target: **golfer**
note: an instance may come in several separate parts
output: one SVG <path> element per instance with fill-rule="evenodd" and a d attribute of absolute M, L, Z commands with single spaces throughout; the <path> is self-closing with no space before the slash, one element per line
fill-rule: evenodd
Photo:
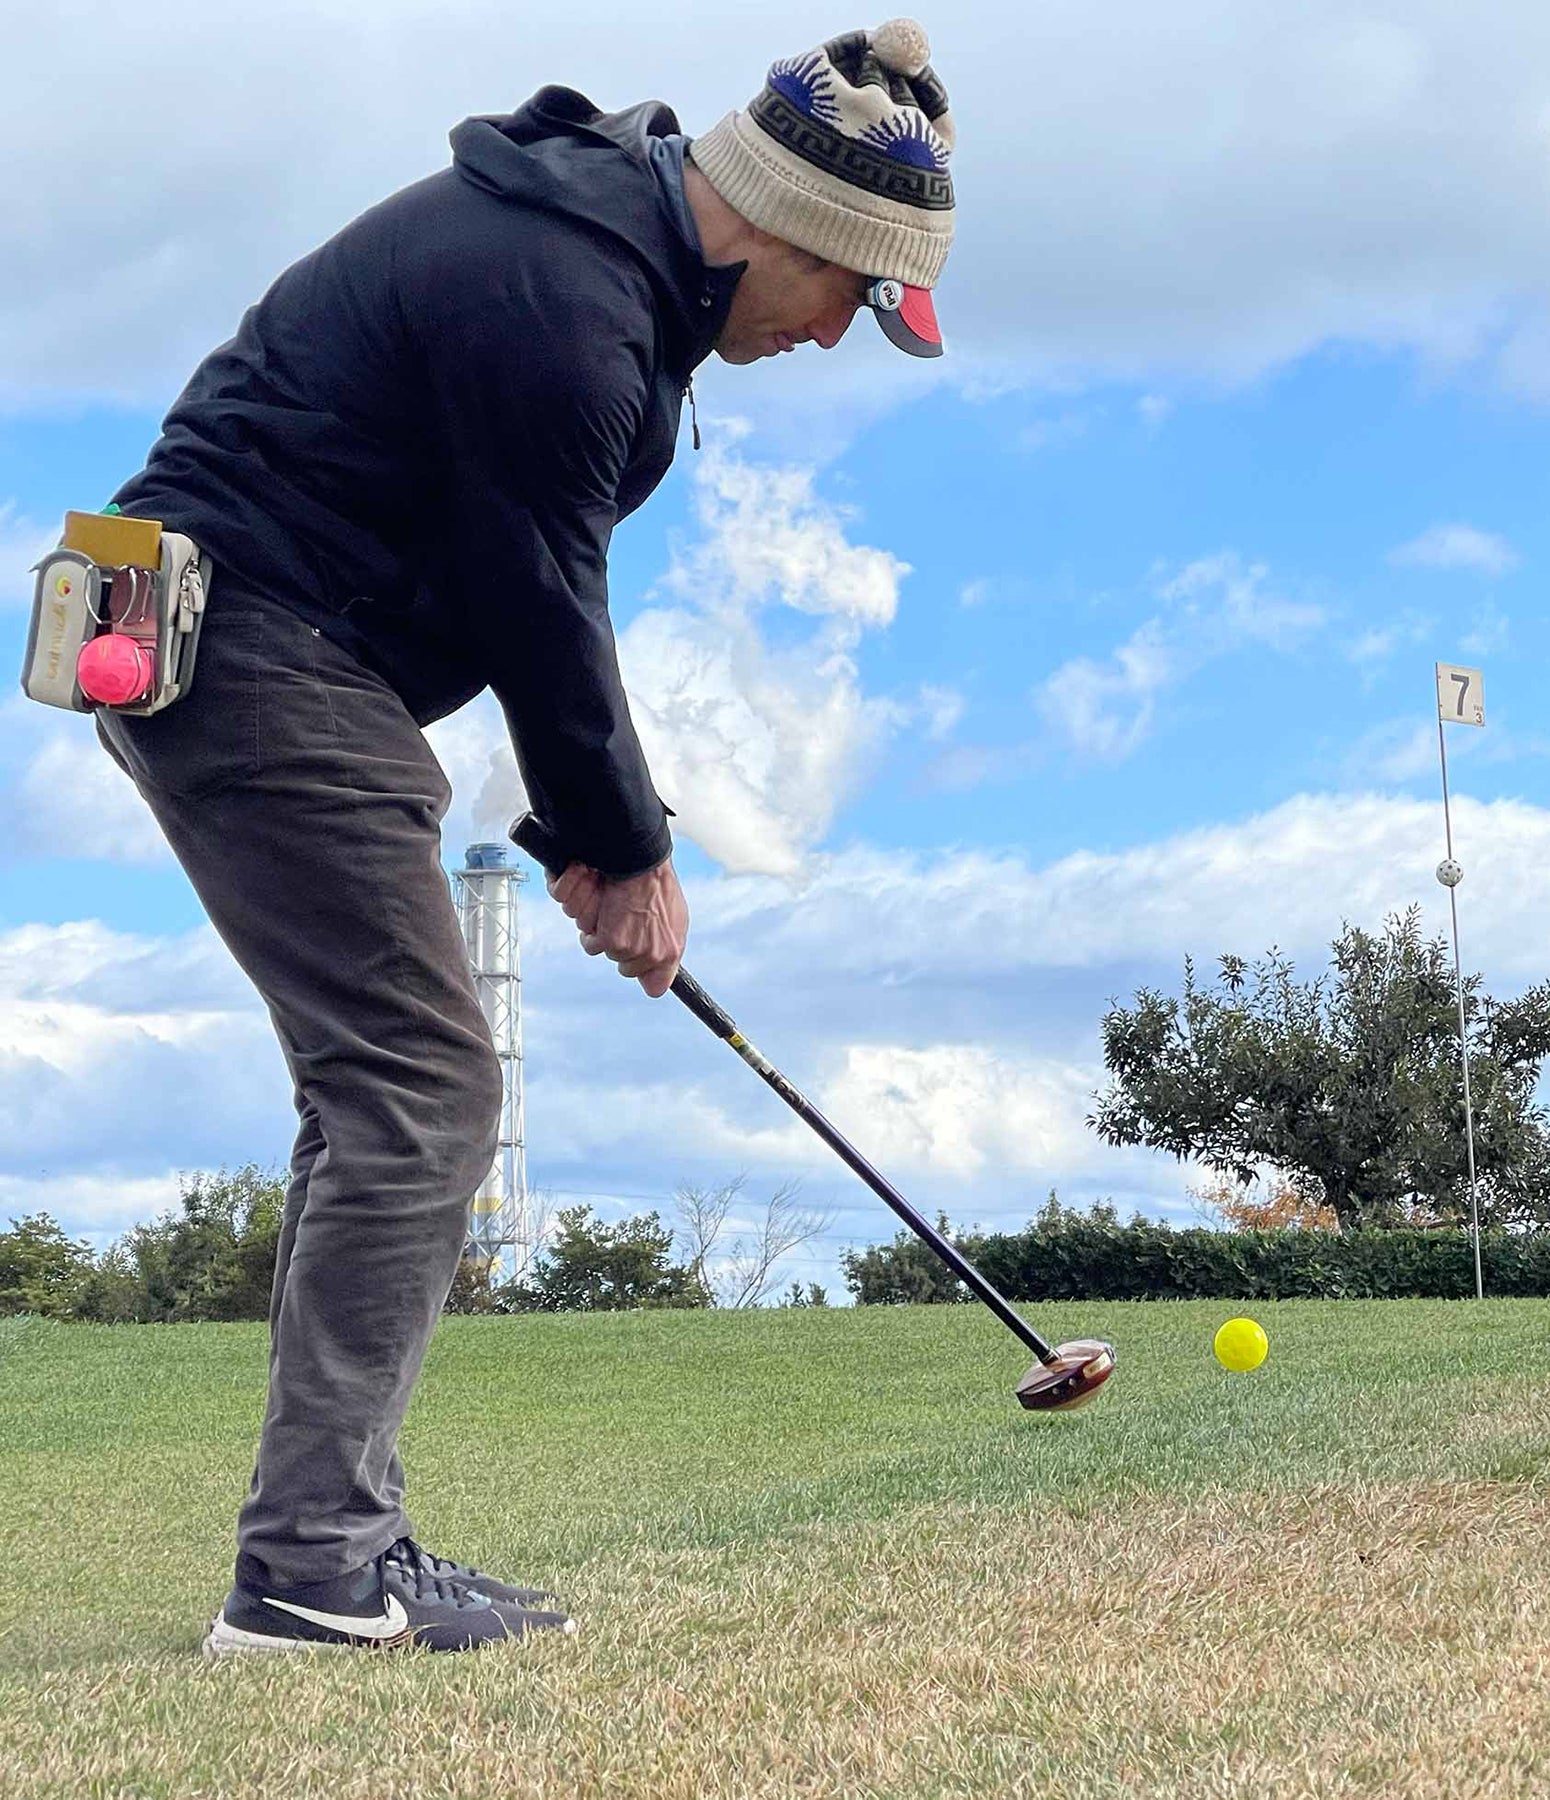
<path fill-rule="evenodd" d="M 659 102 L 605 115 L 576 91 L 550 85 L 509 115 L 468 118 L 451 133 L 452 166 L 388 197 L 286 271 L 194 374 L 116 505 L 188 535 L 210 559 L 213 579 L 191 692 L 152 717 L 98 710 L 101 739 L 147 801 L 221 937 L 266 1001 L 291 1074 L 299 1122 L 273 1285 L 269 1390 L 255 1469 L 239 1518 L 235 1582 L 204 1644 L 207 1654 L 410 1643 L 450 1651 L 574 1624 L 551 1593 L 508 1585 L 416 1542 L 395 1440 L 465 1244 L 470 1202 L 493 1162 L 502 1085 L 439 858 L 449 784 L 420 730 L 490 687 L 502 706 L 529 801 L 566 873 L 549 885 L 593 953 L 661 997 L 683 957 L 688 922 L 666 820 L 630 719 L 608 615 L 607 560 L 611 529 L 650 495 L 671 463 L 691 373 L 713 350 L 732 365 L 839 341 L 862 306 L 911 354 L 941 354 L 931 294 L 952 242 L 951 121 L 921 27 L 901 19 L 776 63 L 758 97 L 691 142 Z"/>

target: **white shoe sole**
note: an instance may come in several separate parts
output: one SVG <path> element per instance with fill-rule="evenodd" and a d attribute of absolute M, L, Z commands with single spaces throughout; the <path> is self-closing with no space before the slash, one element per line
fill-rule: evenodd
<path fill-rule="evenodd" d="M 385 1639 L 330 1642 L 257 1634 L 232 1625 L 221 1614 L 215 1619 L 201 1647 L 204 1658 L 214 1661 L 231 1655 L 350 1650 L 373 1650 L 405 1647 L 414 1641 L 412 1630 Z"/>
<path fill-rule="evenodd" d="M 236 1655 L 397 1649 L 412 1646 L 414 1639 L 413 1630 L 386 1639 L 330 1642 L 253 1633 L 232 1625 L 221 1614 L 214 1619 L 210 1630 L 200 1646 L 205 1660 L 214 1661 Z M 572 1636 L 578 1631 L 575 1618 L 567 1618 L 558 1629 L 563 1635 Z"/>

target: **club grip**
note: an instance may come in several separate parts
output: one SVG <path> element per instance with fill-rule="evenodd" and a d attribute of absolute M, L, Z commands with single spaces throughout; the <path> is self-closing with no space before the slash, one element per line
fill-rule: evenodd
<path fill-rule="evenodd" d="M 721 1039 L 726 1040 L 737 1034 L 737 1028 L 731 1017 L 716 1003 L 687 971 L 681 967 L 669 990 Z"/>

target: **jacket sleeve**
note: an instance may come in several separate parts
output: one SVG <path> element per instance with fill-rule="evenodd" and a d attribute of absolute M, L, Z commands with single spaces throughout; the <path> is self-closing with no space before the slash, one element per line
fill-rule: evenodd
<path fill-rule="evenodd" d="M 660 863 L 672 850 L 667 810 L 654 790 L 622 687 L 608 606 L 607 551 L 617 512 L 616 493 L 649 399 L 655 322 L 644 275 L 596 246 L 565 244 L 565 256 L 517 255 L 493 277 L 476 275 L 460 288 L 454 273 L 423 341 L 450 531 L 448 551 L 455 609 L 504 712 L 531 808 L 565 855 L 617 878 L 640 873 Z"/>

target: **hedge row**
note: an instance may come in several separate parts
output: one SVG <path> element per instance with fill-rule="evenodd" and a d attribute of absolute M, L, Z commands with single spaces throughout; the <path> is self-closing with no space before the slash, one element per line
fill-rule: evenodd
<path fill-rule="evenodd" d="M 1008 1298 L 1029 1301 L 1062 1300 L 1472 1297 L 1475 1291 L 1473 1242 L 1468 1230 L 1364 1229 L 1341 1234 L 1303 1228 L 1229 1232 L 1199 1228 L 1177 1229 L 1151 1221 L 1108 1225 L 1077 1214 L 1014 1234 L 974 1234 L 954 1239 L 962 1250 Z M 906 1233 L 892 1243 L 846 1259 L 847 1280 L 858 1303 L 893 1303 L 970 1298 L 956 1281 L 939 1279 L 928 1251 Z M 1480 1243 L 1484 1288 L 1488 1296 L 1550 1297 L 1550 1230 L 1526 1233 L 1484 1232 Z"/>

